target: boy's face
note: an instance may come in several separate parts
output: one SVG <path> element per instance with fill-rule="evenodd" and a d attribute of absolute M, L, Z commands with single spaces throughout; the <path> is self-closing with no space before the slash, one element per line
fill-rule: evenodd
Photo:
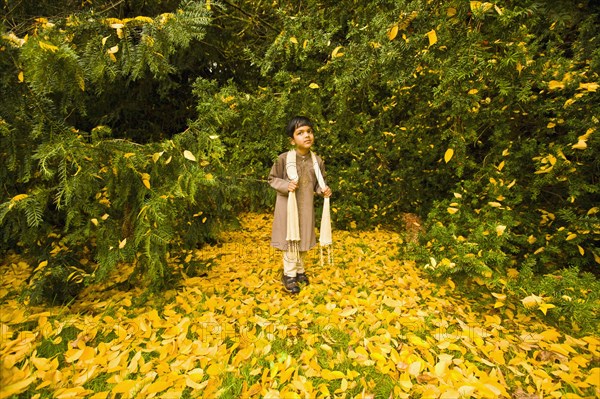
<path fill-rule="evenodd" d="M 298 151 L 302 153 L 308 152 L 312 146 L 314 142 L 314 134 L 312 128 L 309 126 L 300 126 L 295 129 L 293 136 L 290 140 L 291 144 L 295 146 Z"/>

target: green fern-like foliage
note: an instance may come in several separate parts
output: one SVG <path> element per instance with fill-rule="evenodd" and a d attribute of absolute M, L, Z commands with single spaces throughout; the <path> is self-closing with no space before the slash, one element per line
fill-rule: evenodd
<path fill-rule="evenodd" d="M 202 37 L 210 20 L 206 8 L 195 2 L 185 2 L 174 13 L 164 13 L 155 17 L 107 18 L 85 13 L 52 22 L 40 22 L 26 40 L 7 33 L 3 34 L 3 51 L 12 55 L 12 62 L 3 57 L 2 91 L 7 94 L 2 100 L 0 151 L 4 160 L 1 173 L 3 196 L 0 204 L 1 248 L 17 250 L 32 259 L 32 264 L 48 264 L 32 280 L 31 298 L 64 301 L 76 295 L 76 287 L 87 281 L 108 278 L 121 262 L 135 265 L 129 283 L 140 283 L 159 290 L 174 281 L 172 265 L 168 263 L 168 253 L 196 248 L 215 238 L 217 222 L 227 216 L 222 210 L 226 201 L 210 200 L 224 188 L 219 178 L 221 172 L 222 143 L 208 129 L 192 124 L 184 131 L 161 140 L 140 143 L 116 136 L 110 125 L 97 125 L 98 106 L 112 100 L 116 84 L 133 84 L 140 79 L 148 87 L 169 84 L 170 76 L 177 71 L 172 59 L 176 53 Z M 71 259 L 92 258 L 92 262 L 81 264 L 58 261 L 58 254 L 72 254 Z M 53 296 L 52 292 L 58 280 L 75 289 Z M 195 234 L 189 235 L 191 225 Z"/>

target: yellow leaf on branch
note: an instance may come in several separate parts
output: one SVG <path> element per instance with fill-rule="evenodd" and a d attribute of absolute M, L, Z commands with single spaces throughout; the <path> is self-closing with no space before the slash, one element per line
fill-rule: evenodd
<path fill-rule="evenodd" d="M 51 52 L 56 52 L 58 49 L 58 47 L 50 43 L 46 43 L 46 42 L 40 40 L 38 43 L 39 47 L 45 50 L 47 50 Z"/>
<path fill-rule="evenodd" d="M 451 160 L 454 154 L 454 150 L 452 148 L 448 148 L 445 153 L 444 156 L 444 161 L 447 163 Z"/>
<path fill-rule="evenodd" d="M 196 157 L 194 155 L 191 151 L 187 150 L 184 150 L 183 154 L 184 158 L 185 158 L 191 161 L 197 161 Z"/>
<path fill-rule="evenodd" d="M 429 47 L 430 47 L 436 43 L 437 43 L 438 39 L 437 40 L 437 35 L 435 30 L 432 30 L 426 33 L 427 36 L 429 41 Z"/>
<path fill-rule="evenodd" d="M 342 49 L 342 46 L 337 46 L 332 52 L 331 57 L 333 58 L 342 57 L 343 55 L 344 54 L 339 51 Z"/>
<path fill-rule="evenodd" d="M 141 175 L 142 181 L 144 185 L 147 189 L 149 189 L 151 188 L 150 181 L 150 175 L 147 173 L 142 173 Z"/>
<path fill-rule="evenodd" d="M 398 33 L 399 29 L 398 25 L 396 24 L 390 28 L 387 33 L 388 38 L 390 41 L 394 40 Z"/>

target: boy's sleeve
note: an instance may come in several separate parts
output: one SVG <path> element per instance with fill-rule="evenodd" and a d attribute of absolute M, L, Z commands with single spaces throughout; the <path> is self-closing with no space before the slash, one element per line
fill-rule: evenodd
<path fill-rule="evenodd" d="M 285 179 L 284 167 L 284 163 L 280 156 L 273 165 L 268 178 L 268 181 L 271 187 L 275 189 L 279 194 L 284 195 L 289 195 L 288 187 L 289 183 L 287 179 Z"/>

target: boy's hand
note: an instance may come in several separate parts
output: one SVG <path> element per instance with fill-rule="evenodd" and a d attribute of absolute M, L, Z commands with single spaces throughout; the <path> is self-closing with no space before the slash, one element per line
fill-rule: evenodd
<path fill-rule="evenodd" d="M 332 193 L 331 189 L 328 187 L 326 187 L 323 191 L 323 196 L 329 198 L 327 197 L 331 197 Z"/>
<path fill-rule="evenodd" d="M 288 185 L 288 190 L 289 192 L 293 192 L 297 189 L 298 185 L 298 181 L 290 181 Z"/>

